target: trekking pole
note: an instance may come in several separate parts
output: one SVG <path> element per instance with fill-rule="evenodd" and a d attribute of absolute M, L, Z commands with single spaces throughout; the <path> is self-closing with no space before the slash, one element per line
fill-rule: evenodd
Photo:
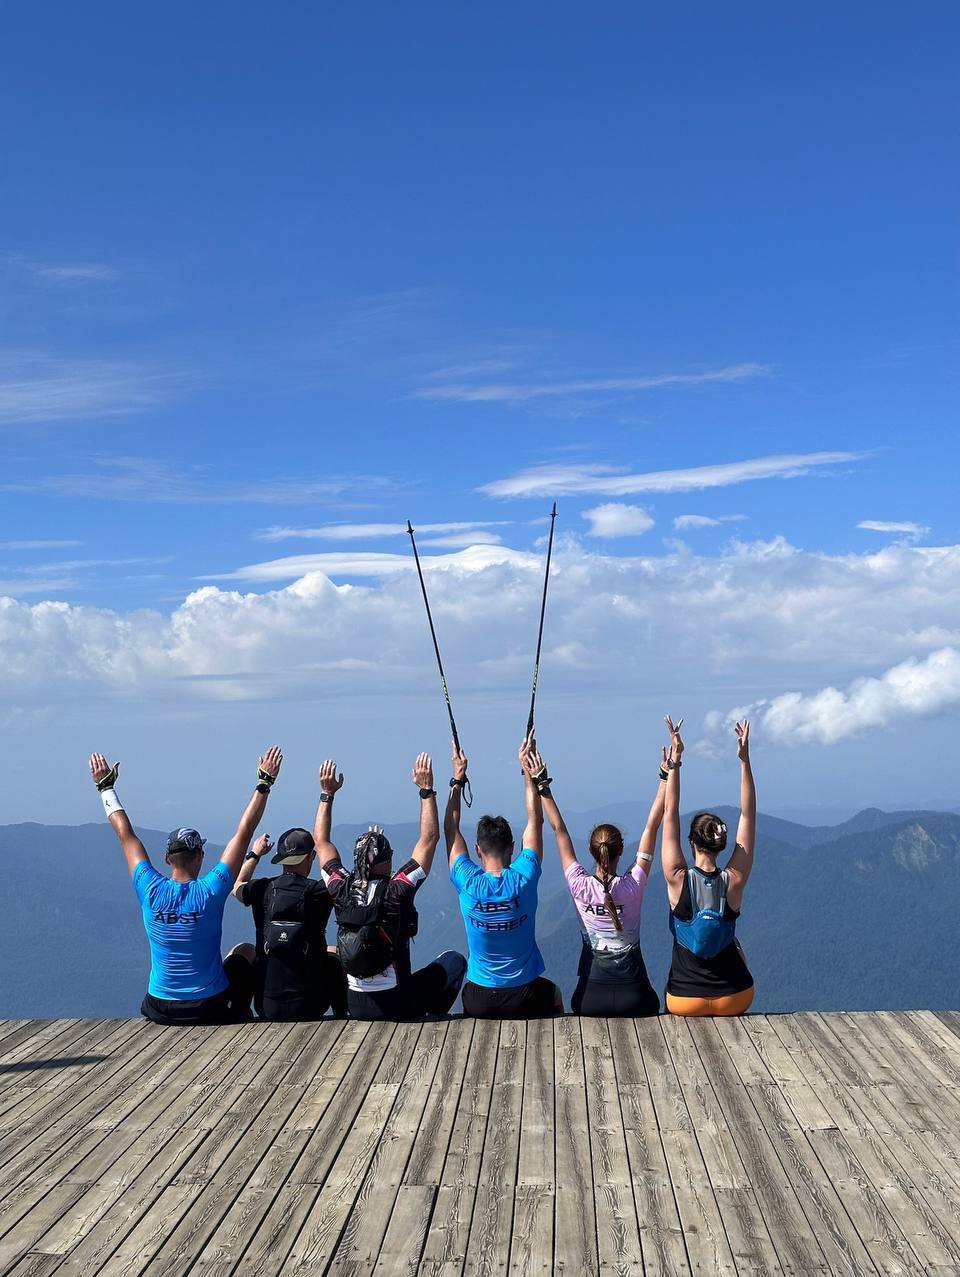
<path fill-rule="evenodd" d="M 410 537 L 435 653 L 451 729 L 454 746 L 458 755 L 463 755 L 460 743 L 436 634 L 426 587 L 415 540 L 413 527 L 408 519 L 407 531 Z M 472 806 L 472 790 L 468 779 L 465 775 L 462 790 L 464 803 L 468 808 Z"/>
<path fill-rule="evenodd" d="M 555 524 L 557 513 L 556 503 L 554 502 L 551 514 L 551 524 L 549 536 L 543 589 L 533 679 L 531 699 L 526 734 L 527 739 L 531 738 L 534 728 L 535 705 L 538 682 L 546 603 Z"/>

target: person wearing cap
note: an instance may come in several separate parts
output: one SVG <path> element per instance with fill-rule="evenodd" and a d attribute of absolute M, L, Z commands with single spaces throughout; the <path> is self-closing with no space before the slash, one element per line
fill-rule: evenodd
<path fill-rule="evenodd" d="M 347 1002 L 351 1017 L 366 1020 L 416 1020 L 428 1014 L 445 1015 L 456 1001 L 466 970 L 466 958 L 449 950 L 418 971 L 411 970 L 410 942 L 419 927 L 414 897 L 431 870 L 440 832 L 431 758 L 420 753 L 413 768 L 413 783 L 418 787 L 420 802 L 420 833 L 410 858 L 396 872 L 392 872 L 392 846 L 380 826 L 372 826 L 356 840 L 353 872 L 346 871 L 331 837 L 333 801 L 345 779 L 332 760 L 325 760 L 320 770 L 321 791 L 314 833 L 321 874 L 332 899 L 338 922 L 338 950 L 348 983 Z"/>
<path fill-rule="evenodd" d="M 224 959 L 221 955 L 223 910 L 263 812 L 283 759 L 280 749 L 274 745 L 259 759 L 257 782 L 235 832 L 215 866 L 201 877 L 204 840 L 194 828 L 178 828 L 168 836 L 165 860 L 171 871 L 169 879 L 154 867 L 115 791 L 120 764 L 109 765 L 104 754 L 94 753 L 88 762 L 108 819 L 119 839 L 141 908 L 151 954 L 149 985 L 140 1010 L 143 1016 L 159 1024 L 176 1025 L 232 1023 L 249 1018 L 252 983 L 253 945 L 237 945 Z"/>
<path fill-rule="evenodd" d="M 294 827 L 281 834 L 270 863 L 283 867 L 279 876 L 251 881 L 258 862 L 273 848 L 268 839 L 260 841 L 247 853 L 232 893 L 240 903 L 252 909 L 256 931 L 256 952 L 254 970 L 254 1006 L 258 1016 L 266 1020 L 297 1021 L 321 1019 L 330 1008 L 339 1018 L 346 1015 L 346 988 L 343 972 L 335 955 L 327 952 L 326 928 L 333 904 L 325 884 L 309 877 L 315 857 L 315 840 L 308 830 Z"/>

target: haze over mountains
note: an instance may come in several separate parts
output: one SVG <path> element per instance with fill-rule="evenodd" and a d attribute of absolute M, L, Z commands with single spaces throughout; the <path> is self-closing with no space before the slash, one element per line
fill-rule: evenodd
<path fill-rule="evenodd" d="M 759 814 L 757 859 L 738 932 L 757 980 L 756 1010 L 949 1008 L 956 1005 L 957 973 L 953 953 L 957 908 L 950 888 L 960 864 L 960 815 L 947 812 L 865 810 L 839 825 L 810 826 Z M 3 976 L 0 1016 L 135 1016 L 148 980 L 148 953 L 138 907 L 112 830 L 103 822 L 78 826 L 0 825 L 0 858 L 9 898 L 0 940 Z M 538 930 L 548 973 L 560 982 L 568 999 L 574 985 L 580 942 L 575 916 L 548 831 Z M 421 925 L 413 963 L 422 966 L 443 948 L 465 948 L 463 925 L 440 845 L 433 873 L 419 893 Z M 669 965 L 670 941 L 665 890 L 656 861 L 644 905 L 643 950 L 652 981 L 661 994 Z M 585 848 L 590 828 L 600 817 L 616 820 L 626 832 L 629 854 L 647 811 L 641 804 L 626 803 L 567 817 L 578 848 Z M 231 899 L 225 913 L 224 946 L 253 937 L 250 914 Z M 400 862 L 417 837 L 414 824 L 396 824 L 387 829 Z M 334 837 L 347 860 L 360 825 L 337 825 Z M 140 836 L 159 865 L 166 834 L 143 829 Z M 717 809 L 734 829 L 738 812 L 722 806 Z"/>

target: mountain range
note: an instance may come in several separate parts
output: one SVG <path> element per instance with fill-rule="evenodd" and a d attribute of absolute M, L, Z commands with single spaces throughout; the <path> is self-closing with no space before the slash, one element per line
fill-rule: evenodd
<path fill-rule="evenodd" d="M 959 1004 L 952 937 L 958 932 L 950 883 L 960 867 L 960 814 L 930 811 L 882 811 L 872 807 L 837 825 L 809 826 L 760 813 L 756 861 L 737 931 L 758 985 L 755 1010 L 953 1008 Z M 0 865 L 9 888 L 0 937 L 0 1017 L 124 1016 L 137 1014 L 148 975 L 148 952 L 138 908 L 115 837 L 104 822 L 78 826 L 0 825 Z M 537 933 L 549 974 L 560 983 L 568 1000 L 575 983 L 580 944 L 578 925 L 548 829 Z M 413 965 L 423 965 L 444 948 L 464 949 L 464 929 L 440 846 L 433 872 L 418 894 L 421 924 Z M 644 955 L 654 986 L 662 992 L 670 961 L 667 900 L 657 858 L 644 901 L 642 935 Z M 619 824 L 628 840 L 638 834 L 646 813 L 640 804 L 625 803 L 566 817 L 577 847 L 585 849 L 591 826 L 602 818 Z M 224 918 L 224 947 L 253 936 L 249 912 L 230 899 Z M 397 824 L 387 829 L 400 864 L 417 837 L 414 824 Z M 348 864 L 360 825 L 340 825 L 333 832 Z M 165 833 L 141 829 L 143 841 L 161 869 Z M 730 807 L 715 808 L 734 830 L 738 813 Z M 208 865 L 220 849 L 209 845 Z"/>

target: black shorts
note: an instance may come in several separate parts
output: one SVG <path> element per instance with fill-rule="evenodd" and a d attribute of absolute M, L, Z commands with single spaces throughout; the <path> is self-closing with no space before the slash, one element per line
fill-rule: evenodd
<path fill-rule="evenodd" d="M 413 1021 L 423 1019 L 425 1015 L 446 1015 L 456 1000 L 466 968 L 466 960 L 459 954 L 448 952 L 424 968 L 414 973 L 403 983 L 391 989 L 372 992 L 348 990 L 347 1003 L 350 1017 L 361 1020 Z"/>
<path fill-rule="evenodd" d="M 239 1024 L 250 1019 L 250 1007 L 253 991 L 253 972 L 251 964 L 239 954 L 233 954 L 224 959 L 224 972 L 229 982 L 228 988 L 221 993 L 210 998 L 197 1000 L 175 1000 L 159 999 L 147 993 L 141 1005 L 141 1014 L 156 1024 L 173 1026 Z"/>
<path fill-rule="evenodd" d="M 341 1018 L 346 1015 L 346 979 L 336 955 L 323 953 L 304 974 L 299 991 L 289 979 L 278 988 L 258 987 L 253 1002 L 259 1018 L 271 1021 L 291 1021 L 298 1022 L 322 1019 L 329 1008 L 334 1017 Z M 266 973 L 262 966 L 257 972 L 258 985 L 266 984 L 263 978 Z"/>
<path fill-rule="evenodd" d="M 481 986 L 468 981 L 463 985 L 462 998 L 464 1013 L 475 1018 L 498 1019 L 533 1019 L 550 1017 L 557 1013 L 558 989 L 552 981 L 541 976 L 523 985 L 503 988 Z"/>

